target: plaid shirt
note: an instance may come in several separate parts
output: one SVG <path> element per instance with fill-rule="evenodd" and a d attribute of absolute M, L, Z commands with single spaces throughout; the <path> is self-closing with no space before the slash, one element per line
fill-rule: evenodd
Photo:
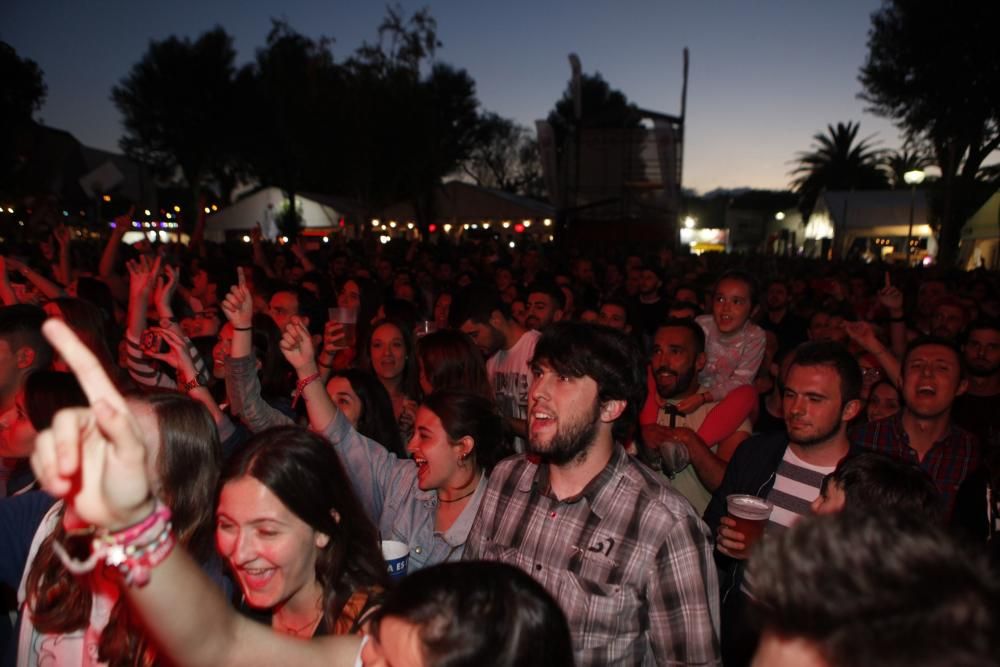
<path fill-rule="evenodd" d="M 609 463 L 578 496 L 560 501 L 551 494 L 547 465 L 537 465 L 524 456 L 509 457 L 493 470 L 478 516 L 466 544 L 465 559 L 497 560 L 521 567 L 547 588 L 567 614 L 577 665 L 719 665 L 719 591 L 709 531 L 688 503 L 650 470 L 633 460 L 617 445 Z"/>
<path fill-rule="evenodd" d="M 852 429 L 850 436 L 853 444 L 888 456 L 896 460 L 916 464 L 930 476 L 940 492 L 947 517 L 951 516 L 958 487 L 966 477 L 978 467 L 980 459 L 979 445 L 976 437 L 952 423 L 942 439 L 934 443 L 921 461 L 918 454 L 909 444 L 909 437 L 902 424 L 902 411 L 894 415 L 874 422 L 864 423 Z"/>

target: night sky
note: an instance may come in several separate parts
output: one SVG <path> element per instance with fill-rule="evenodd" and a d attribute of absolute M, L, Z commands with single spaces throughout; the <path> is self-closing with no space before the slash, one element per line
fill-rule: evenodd
<path fill-rule="evenodd" d="M 870 14 L 880 6 L 878 0 L 756 2 L 707 0 L 682 2 L 621 0 L 441 0 L 400 3 L 407 14 L 426 5 L 438 22 L 438 59 L 466 69 L 476 81 L 481 106 L 533 128 L 533 120 L 545 117 L 563 91 L 570 74 L 567 53 L 578 52 L 585 72 L 597 72 L 641 107 L 676 114 L 680 109 L 682 48 L 688 46 L 691 56 L 684 185 L 702 192 L 718 187 L 786 188 L 795 152 L 808 148 L 813 134 L 838 121 L 861 121 L 861 136 L 875 135 L 883 148 L 898 147 L 898 134 L 890 123 L 865 112 L 856 75 L 865 57 Z M 218 23 L 234 36 L 240 66 L 265 42 L 271 17 L 285 18 L 294 29 L 312 37 L 333 36 L 335 57 L 341 61 L 364 40 L 373 41 L 386 4 L 374 0 L 262 2 L 258 0 L 226 1 L 5 0 L 0 5 L 0 38 L 44 69 L 49 97 L 38 116 L 48 125 L 70 131 L 85 144 L 116 151 L 121 129 L 119 115 L 110 100 L 110 91 L 154 41 L 173 35 L 195 37 Z"/>

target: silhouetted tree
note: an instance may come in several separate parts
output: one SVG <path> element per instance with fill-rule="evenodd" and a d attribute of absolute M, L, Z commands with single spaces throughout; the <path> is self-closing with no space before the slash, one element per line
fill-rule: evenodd
<path fill-rule="evenodd" d="M 508 119 L 491 112 L 481 114 L 474 144 L 469 158 L 462 165 L 463 171 L 475 180 L 478 185 L 527 196 L 542 196 L 544 186 L 537 143 L 530 130 Z"/>
<path fill-rule="evenodd" d="M 933 148 L 935 162 L 942 172 L 935 189 L 935 206 L 940 222 L 940 262 L 950 266 L 956 257 L 962 224 L 1000 183 L 997 173 L 982 170 L 984 160 L 1000 147 L 1000 54 L 995 33 L 1000 22 L 1000 3 L 963 0 L 952 3 L 917 2 L 906 0 L 888 0 L 873 14 L 868 43 L 869 53 L 858 78 L 864 87 L 860 97 L 871 104 L 870 110 L 893 121 L 910 139 L 928 142 Z"/>
<path fill-rule="evenodd" d="M 933 162 L 926 152 L 919 148 L 905 146 L 901 149 L 884 154 L 883 168 L 889 181 L 894 188 L 909 187 L 905 182 L 904 175 L 908 172 L 916 170 L 923 170 L 932 165 Z"/>
<path fill-rule="evenodd" d="M 238 137 L 233 130 L 239 107 L 234 93 L 235 55 L 231 37 L 219 26 L 193 40 L 174 37 L 152 42 L 144 55 L 112 91 L 112 99 L 122 115 L 125 132 L 119 143 L 123 151 L 132 158 L 151 166 L 159 177 L 173 179 L 179 175 L 192 194 L 192 202 L 197 201 L 203 188 L 215 186 L 222 197 L 226 198 L 238 179 L 240 168 L 235 156 Z"/>
<path fill-rule="evenodd" d="M 47 92 L 42 71 L 34 61 L 19 57 L 14 48 L 5 42 L 0 41 L 0 104 L 0 189 L 7 190 L 12 182 L 14 173 L 18 166 L 14 141 L 16 133 L 32 123 L 32 114 L 41 107 Z"/>
<path fill-rule="evenodd" d="M 600 73 L 589 75 L 585 73 L 581 75 L 580 87 L 581 105 L 581 118 L 577 122 L 574 109 L 574 93 L 571 81 L 562 96 L 548 116 L 548 121 L 552 126 L 556 136 L 557 144 L 560 150 L 575 127 L 588 128 L 634 128 L 639 126 L 639 118 L 636 106 L 628 101 L 623 92 L 614 89 L 604 80 Z"/>
<path fill-rule="evenodd" d="M 882 154 L 871 142 L 870 138 L 858 140 L 859 123 L 848 122 L 827 126 L 827 133 L 818 133 L 813 136 L 814 145 L 811 150 L 800 152 L 797 157 L 798 165 L 792 172 L 794 178 L 791 184 L 800 197 L 800 208 L 804 219 L 809 219 L 821 190 L 875 189 L 887 187 L 886 177 L 880 166 Z"/>

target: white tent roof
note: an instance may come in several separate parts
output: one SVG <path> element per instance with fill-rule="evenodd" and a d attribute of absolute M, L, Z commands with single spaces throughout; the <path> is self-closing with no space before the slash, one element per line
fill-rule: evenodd
<path fill-rule="evenodd" d="M 206 238 L 213 241 L 223 241 L 227 231 L 252 229 L 259 222 L 266 237 L 272 239 L 278 234 L 275 219 L 288 200 L 280 188 L 270 187 L 261 190 L 224 208 L 209 217 L 206 226 Z M 349 200 L 323 195 L 307 193 L 296 195 L 296 205 L 303 216 L 303 228 L 338 228 L 340 219 L 352 212 L 352 204 Z"/>
<path fill-rule="evenodd" d="M 994 238 L 1000 237 L 1000 190 L 991 196 L 977 212 L 972 215 L 963 227 L 961 236 L 963 240 Z"/>

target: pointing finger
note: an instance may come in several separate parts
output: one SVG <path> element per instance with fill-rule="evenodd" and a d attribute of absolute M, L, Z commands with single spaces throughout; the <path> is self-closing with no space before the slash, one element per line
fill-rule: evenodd
<path fill-rule="evenodd" d="M 85 346 L 71 329 L 61 319 L 49 318 L 42 326 L 43 333 L 70 368 L 78 380 L 91 405 L 102 398 L 118 410 L 126 411 L 127 407 L 124 399 L 115 387 L 94 354 Z"/>

